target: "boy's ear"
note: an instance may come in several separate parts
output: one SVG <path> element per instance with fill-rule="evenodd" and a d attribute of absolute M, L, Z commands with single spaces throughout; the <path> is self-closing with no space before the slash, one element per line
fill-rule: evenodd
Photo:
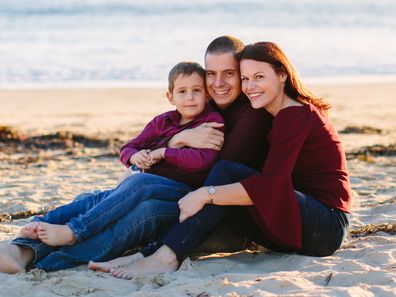
<path fill-rule="evenodd" d="M 173 98 L 173 94 L 171 92 L 167 91 L 166 94 L 167 97 L 170 104 L 175 105 Z"/>

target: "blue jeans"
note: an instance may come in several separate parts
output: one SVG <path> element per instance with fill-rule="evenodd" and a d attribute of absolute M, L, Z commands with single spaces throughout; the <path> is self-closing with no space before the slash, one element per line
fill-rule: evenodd
<path fill-rule="evenodd" d="M 131 211 L 140 203 L 148 199 L 152 199 L 172 201 L 177 201 L 186 194 L 192 190 L 191 186 L 163 177 L 146 173 L 138 173 L 130 176 L 114 189 L 96 192 L 91 193 L 68 204 L 57 208 L 49 212 L 43 217 L 35 217 L 32 221 L 39 221 L 54 224 L 66 224 L 72 231 L 77 240 L 81 242 L 99 232 L 108 225 L 122 217 Z"/>
<path fill-rule="evenodd" d="M 176 224 L 166 235 L 163 239 L 155 243 L 151 243 L 148 247 L 143 249 L 142 252 L 145 256 L 152 254 L 158 247 L 164 244 L 171 248 L 175 253 L 180 263 L 185 258 L 190 251 L 204 242 L 219 223 L 226 217 L 234 231 L 252 241 L 277 251 L 286 252 L 296 251 L 290 248 L 279 245 L 269 238 L 254 222 L 248 214 L 245 207 L 234 207 L 211 205 L 205 205 L 203 209 L 195 215 L 189 218 L 180 224 Z M 302 222 L 302 250 L 297 251 L 304 254 L 316 256 L 322 256 L 329 255 L 339 248 L 347 233 L 349 225 L 349 214 L 343 212 L 329 207 L 310 196 L 296 191 L 296 197 L 299 203 Z M 252 169 L 244 165 L 229 161 L 219 161 L 212 169 L 204 185 L 223 185 L 237 182 L 254 174 L 259 174 Z"/>
<path fill-rule="evenodd" d="M 142 174 L 139 180 L 147 185 L 152 185 L 144 194 L 147 200 L 140 200 L 131 211 L 127 211 L 125 215 L 104 227 L 102 231 L 82 241 L 70 246 L 55 247 L 47 245 L 38 240 L 34 240 L 26 238 L 16 238 L 10 243 L 31 248 L 34 252 L 34 258 L 29 268 L 34 267 L 50 271 L 65 269 L 80 265 L 91 261 L 106 261 L 122 255 L 127 249 L 138 246 L 142 246 L 159 237 L 172 226 L 177 222 L 179 215 L 179 208 L 176 201 L 192 190 L 189 186 L 167 179 L 169 182 L 164 186 L 163 182 L 165 178 L 154 175 Z M 79 200 L 75 201 L 79 205 L 83 204 L 87 208 L 92 205 L 94 196 L 98 196 L 97 200 L 106 199 L 102 197 L 110 197 L 108 193 L 113 193 L 117 189 L 100 192 L 92 193 L 83 197 Z M 50 218 L 58 221 L 52 223 L 61 223 L 74 213 L 77 213 L 73 207 L 66 215 L 58 214 L 56 213 L 50 214 Z M 136 184 L 131 182 L 132 179 L 129 178 L 122 183 L 131 187 L 136 186 Z M 160 187 L 156 190 L 152 188 L 156 183 Z M 147 197 L 150 192 L 153 196 Z M 150 176 L 150 184 L 147 176 Z"/>

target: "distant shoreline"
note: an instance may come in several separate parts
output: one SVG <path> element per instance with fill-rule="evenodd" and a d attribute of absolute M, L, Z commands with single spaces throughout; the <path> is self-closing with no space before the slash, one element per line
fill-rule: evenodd
<path fill-rule="evenodd" d="M 5 90 L 52 89 L 114 89 L 112 88 L 123 89 L 137 88 L 146 89 L 164 89 L 167 85 L 166 81 L 153 80 L 151 81 L 90 81 L 58 82 L 37 82 L 15 83 L 12 82 L 8 83 L 0 82 L 0 90 Z M 384 75 L 374 74 L 372 75 L 343 75 L 329 76 L 307 77 L 301 77 L 303 81 L 309 85 L 341 85 L 350 84 L 373 83 L 383 83 L 396 82 L 396 74 L 392 75 Z"/>

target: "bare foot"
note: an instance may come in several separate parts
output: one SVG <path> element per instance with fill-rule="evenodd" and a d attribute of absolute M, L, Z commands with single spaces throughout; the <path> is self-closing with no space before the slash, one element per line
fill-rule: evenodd
<path fill-rule="evenodd" d="M 172 271 L 176 271 L 178 267 L 178 261 L 174 252 L 173 252 L 168 246 L 164 245 L 159 249 L 152 255 L 137 262 L 122 268 L 114 268 L 110 270 L 112 275 L 118 278 L 131 279 L 137 275 L 146 274 L 150 274 L 163 273 Z"/>
<path fill-rule="evenodd" d="M 105 262 L 98 262 L 90 261 L 88 264 L 88 268 L 92 270 L 95 270 L 105 272 L 110 272 L 111 269 L 126 266 L 134 263 L 144 258 L 143 254 L 139 253 L 135 253 L 135 254 L 123 257 L 121 257 Z"/>
<path fill-rule="evenodd" d="M 28 238 L 36 240 L 39 239 L 37 232 L 38 222 L 30 222 L 30 223 L 26 225 L 21 228 L 18 234 L 18 237 L 21 237 Z"/>
<path fill-rule="evenodd" d="M 70 228 L 66 225 L 59 225 L 40 222 L 37 230 L 38 236 L 42 242 L 52 246 L 73 245 L 77 240 L 74 235 Z"/>
<path fill-rule="evenodd" d="M 28 264 L 30 263 L 34 256 L 34 252 L 30 248 L 26 248 L 11 244 L 6 243 L 0 245 L 0 272 L 5 273 L 12 274 L 17 273 L 25 269 Z"/>

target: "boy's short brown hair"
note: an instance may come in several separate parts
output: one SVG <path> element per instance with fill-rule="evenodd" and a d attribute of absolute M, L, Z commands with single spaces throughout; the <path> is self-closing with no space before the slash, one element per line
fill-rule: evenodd
<path fill-rule="evenodd" d="M 177 64 L 170 70 L 168 77 L 168 88 L 169 92 L 173 93 L 174 85 L 175 81 L 179 75 L 188 75 L 188 76 L 194 73 L 197 73 L 203 80 L 204 85 L 205 83 L 205 70 L 199 63 L 193 62 L 181 62 Z"/>

